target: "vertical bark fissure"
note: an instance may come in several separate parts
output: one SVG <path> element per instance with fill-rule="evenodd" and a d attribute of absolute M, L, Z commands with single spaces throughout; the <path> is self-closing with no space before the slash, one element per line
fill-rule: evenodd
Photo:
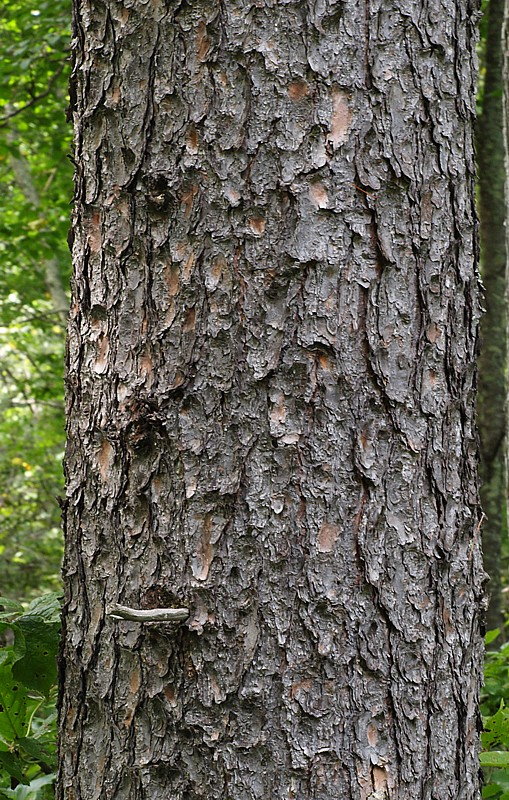
<path fill-rule="evenodd" d="M 76 184 L 73 299 L 69 331 L 65 642 L 59 800 L 250 798 L 432 800 L 477 798 L 475 718 L 481 648 L 477 614 L 483 579 L 478 542 L 469 547 L 477 516 L 473 420 L 474 352 L 477 326 L 471 125 L 475 12 L 452 3 L 371 4 L 214 2 L 122 4 L 75 0 Z M 110 619 L 105 608 L 113 602 L 136 607 L 190 607 L 190 618 L 179 630 Z"/>

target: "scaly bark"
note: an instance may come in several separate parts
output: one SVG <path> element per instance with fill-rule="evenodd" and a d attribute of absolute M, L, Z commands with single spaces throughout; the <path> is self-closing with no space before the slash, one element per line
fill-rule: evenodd
<path fill-rule="evenodd" d="M 214 0 L 129 2 L 76 0 L 74 13 L 76 182 L 73 298 L 69 331 L 66 543 L 59 800 L 197 800 L 304 800 L 471 800 L 478 797 L 476 720 L 482 646 L 478 615 L 484 575 L 480 561 L 474 420 L 475 358 L 478 322 L 473 150 L 475 6 L 450 0 L 363 2 Z M 191 615 L 180 627 L 114 619 L 106 612 L 117 604 L 133 608 L 186 607 Z"/>

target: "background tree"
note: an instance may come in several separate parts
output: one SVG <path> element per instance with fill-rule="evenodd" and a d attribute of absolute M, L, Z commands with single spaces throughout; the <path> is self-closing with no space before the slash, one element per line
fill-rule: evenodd
<path fill-rule="evenodd" d="M 490 0 L 485 11 L 482 57 L 483 73 L 481 104 L 477 139 L 482 276 L 485 287 L 484 301 L 486 308 L 481 327 L 482 346 L 480 351 L 479 370 L 478 420 L 481 444 L 481 456 L 480 465 L 482 506 L 487 518 L 483 524 L 483 536 L 485 567 L 490 576 L 488 591 L 491 595 L 487 615 L 487 629 L 503 628 L 504 612 L 501 603 L 501 591 L 503 571 L 501 557 L 508 549 L 502 545 L 507 540 L 505 451 L 507 346 L 506 341 L 507 316 L 506 311 L 506 249 L 504 185 L 505 173 L 504 169 L 502 44 L 501 35 L 504 12 L 504 0 Z"/>
<path fill-rule="evenodd" d="M 76 185 L 73 297 L 69 333 L 65 638 L 62 659 L 61 764 L 58 798 L 314 798 L 478 798 L 476 716 L 482 647 L 478 617 L 483 575 L 479 555 L 474 417 L 475 353 L 478 322 L 473 150 L 475 7 L 466 2 L 361 4 L 298 2 L 268 5 L 240 0 L 129 4 L 79 0 L 73 13 Z M 132 607 L 188 606 L 190 619 L 178 629 L 111 619 L 107 607 L 119 602 Z"/>

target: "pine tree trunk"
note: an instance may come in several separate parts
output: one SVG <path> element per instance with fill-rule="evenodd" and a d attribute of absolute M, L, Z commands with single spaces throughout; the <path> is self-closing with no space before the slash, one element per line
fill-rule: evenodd
<path fill-rule="evenodd" d="M 481 478 L 481 502 L 487 518 L 483 526 L 483 537 L 485 566 L 490 578 L 488 585 L 490 600 L 487 616 L 487 625 L 489 629 L 503 626 L 504 616 L 501 606 L 501 567 L 502 541 L 507 536 L 505 454 L 505 419 L 507 358 L 506 337 L 507 320 L 505 291 L 506 253 L 505 231 L 503 109 L 502 45 L 501 34 L 504 15 L 504 0 L 490 0 L 487 12 L 487 32 L 485 48 L 486 65 L 482 109 L 478 127 L 477 146 L 479 169 L 479 200 L 482 270 L 486 310 L 481 326 L 482 347 L 479 363 L 479 384 L 478 417 L 481 448 L 480 472 Z"/>
<path fill-rule="evenodd" d="M 482 582 L 474 422 L 475 358 L 478 322 L 473 149 L 475 6 L 446 0 L 398 2 L 179 0 L 120 3 L 76 0 L 74 20 L 76 181 L 73 299 L 69 332 L 66 545 L 59 800 L 255 800 L 471 800 L 478 797 L 476 721 L 482 647 L 479 617 Z M 135 609 L 185 606 L 190 618 L 179 624 L 118 620 L 107 613 L 116 602 Z"/>

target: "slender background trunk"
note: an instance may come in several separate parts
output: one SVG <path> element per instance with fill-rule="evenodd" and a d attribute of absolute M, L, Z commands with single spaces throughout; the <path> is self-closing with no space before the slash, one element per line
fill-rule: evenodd
<path fill-rule="evenodd" d="M 68 298 L 64 290 L 59 259 L 55 256 L 44 260 L 44 274 L 46 286 L 49 295 L 55 312 L 60 318 L 62 324 L 66 324 L 67 320 Z M 10 154 L 9 164 L 15 179 L 21 191 L 27 200 L 36 209 L 41 208 L 41 200 L 26 160 L 21 154 L 15 156 Z M 8 142 L 12 144 L 16 137 L 16 127 L 12 125 L 6 136 Z"/>
<path fill-rule="evenodd" d="M 506 274 L 505 289 L 506 309 L 509 302 L 509 260 L 508 256 L 509 252 L 509 0 L 505 0 L 504 9 L 504 16 L 502 32 L 503 109 L 503 130 L 505 161 L 505 223 L 506 245 Z M 507 450 L 509 418 L 508 410 L 509 404 L 509 399 L 506 394 L 506 414 L 505 418 L 506 426 L 505 436 L 506 446 L 505 450 L 506 468 L 506 477 L 509 471 Z M 509 319 L 506 315 L 507 325 L 507 337 L 509 337 Z M 506 367 L 506 393 L 509 389 L 507 378 L 507 364 Z M 507 510 L 507 494 L 506 496 L 506 512 Z"/>
<path fill-rule="evenodd" d="M 69 331 L 65 637 L 63 642 L 59 800 L 217 799 L 468 800 L 478 797 L 476 719 L 482 645 L 477 612 L 482 591 L 473 415 L 478 314 L 472 130 L 476 7 L 450 0 L 401 3 L 249 2 L 244 0 L 130 3 L 75 1 L 76 183 L 73 301 Z M 186 605 L 191 613 L 180 628 L 113 620 L 106 608 L 115 601 L 136 608 Z"/>
<path fill-rule="evenodd" d="M 505 440 L 506 377 L 507 361 L 506 334 L 507 323 L 505 281 L 506 261 L 504 181 L 505 183 L 503 120 L 502 28 L 504 15 L 504 0 L 490 0 L 487 11 L 487 31 L 485 49 L 485 71 L 482 110 L 478 126 L 477 146 L 479 170 L 479 203 L 482 267 L 486 310 L 481 327 L 482 344 L 479 365 L 478 421 L 481 444 L 481 458 L 480 465 L 482 506 L 487 518 L 483 524 L 483 538 L 485 567 L 490 577 L 488 588 L 490 599 L 487 616 L 487 629 L 503 628 L 504 614 L 501 605 L 501 569 L 502 543 L 507 534 L 506 505 Z"/>

